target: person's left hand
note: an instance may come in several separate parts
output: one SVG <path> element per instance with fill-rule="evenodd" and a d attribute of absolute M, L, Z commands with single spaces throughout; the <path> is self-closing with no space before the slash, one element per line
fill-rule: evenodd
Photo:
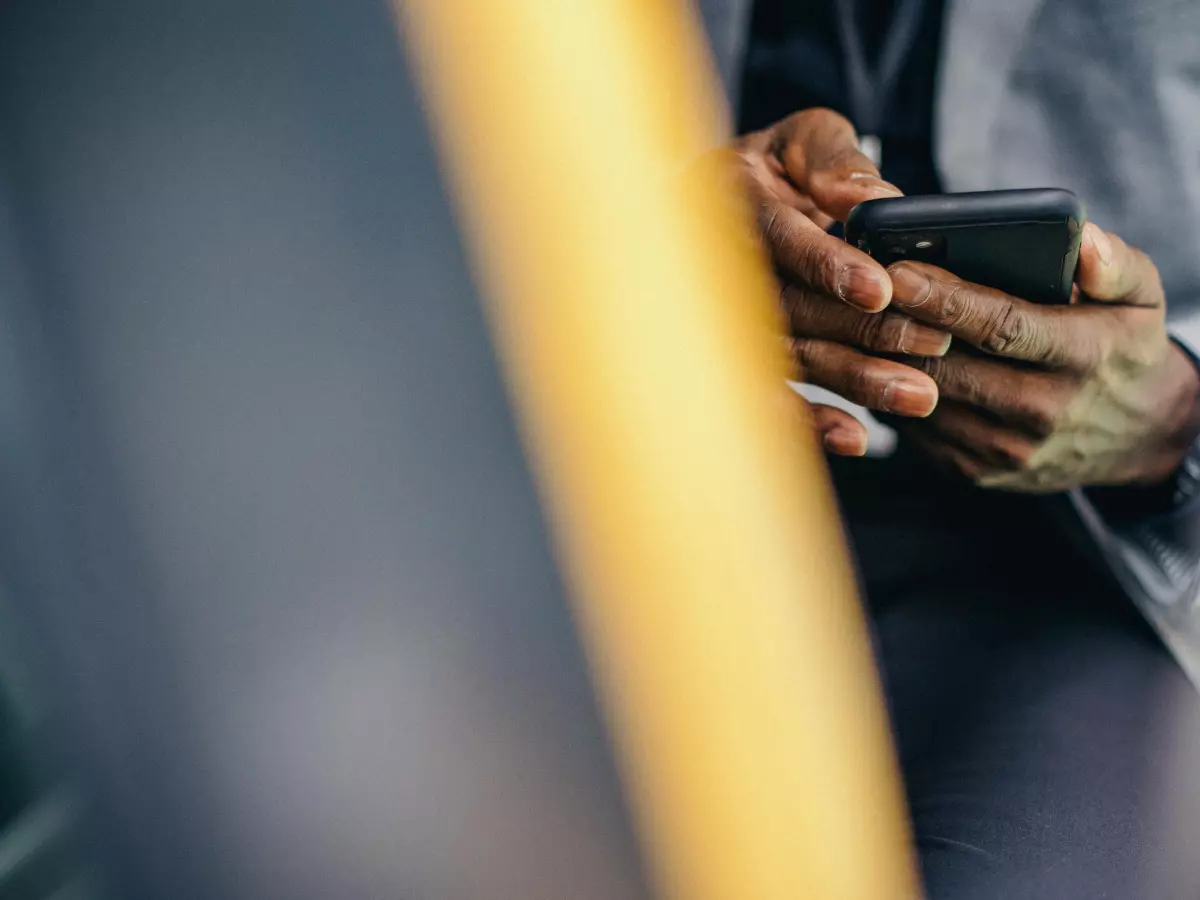
<path fill-rule="evenodd" d="M 977 483 L 1018 491 L 1053 492 L 1086 485 L 1156 483 L 1169 477 L 1200 430 L 1200 376 L 1188 356 L 1167 337 L 1164 297 L 1157 269 L 1146 255 L 1088 223 L 1076 275 L 1077 302 L 1062 306 L 1037 305 L 957 278 L 934 266 L 906 261 L 891 265 L 893 309 L 953 334 L 956 345 L 945 357 L 909 361 L 931 375 L 941 391 L 939 404 L 930 418 L 907 424 L 905 430 L 925 450 Z"/>

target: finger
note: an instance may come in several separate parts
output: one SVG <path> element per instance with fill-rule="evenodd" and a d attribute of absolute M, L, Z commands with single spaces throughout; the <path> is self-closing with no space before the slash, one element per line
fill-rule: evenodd
<path fill-rule="evenodd" d="M 901 196 L 901 192 L 893 185 L 883 180 L 876 165 L 859 150 L 857 134 L 849 120 L 831 110 L 814 108 L 795 115 L 781 123 L 777 132 L 781 141 L 780 155 L 789 176 L 797 186 L 810 195 L 819 208 L 838 221 L 843 221 L 854 206 L 867 200 Z"/>
<path fill-rule="evenodd" d="M 782 290 L 781 300 L 791 331 L 799 335 L 830 340 L 885 354 L 904 354 L 920 356 L 943 356 L 950 348 L 951 336 L 905 316 L 888 312 L 867 313 L 828 297 L 794 284 L 786 284 Z"/>
<path fill-rule="evenodd" d="M 756 204 L 759 229 L 775 263 L 788 274 L 790 280 L 796 280 L 817 292 L 834 296 L 860 309 L 870 312 L 881 310 L 889 303 L 892 291 L 891 282 L 883 268 L 866 254 L 826 232 L 806 216 L 790 206 L 771 197 L 758 197 Z"/>
<path fill-rule="evenodd" d="M 812 412 L 814 422 L 826 450 L 837 455 L 856 457 L 865 455 L 868 443 L 867 431 L 864 425 L 848 412 L 826 405 L 813 405 Z"/>
<path fill-rule="evenodd" d="M 914 428 L 904 430 L 907 438 L 928 455 L 947 468 L 974 482 L 982 481 L 990 472 L 988 467 L 984 462 L 953 444 L 947 442 L 935 433 Z"/>
<path fill-rule="evenodd" d="M 776 149 L 778 141 L 773 130 L 769 129 L 742 137 L 733 145 L 732 152 L 740 163 L 737 167 L 727 167 L 725 172 L 738 171 L 744 183 L 749 185 L 752 191 L 769 196 L 811 218 L 822 215 L 810 196 L 801 192 L 791 180 Z M 728 161 L 729 151 L 720 151 Z"/>
<path fill-rule="evenodd" d="M 921 429 L 936 435 L 945 443 L 972 457 L 994 472 L 1008 472 L 1020 470 L 1027 467 L 1040 443 L 1022 432 L 1009 429 L 988 419 L 972 408 L 956 402 L 943 400 L 927 420 L 921 423 Z"/>
<path fill-rule="evenodd" d="M 890 299 L 891 284 L 881 266 L 867 255 L 825 232 L 835 220 L 819 208 L 809 193 L 797 183 L 805 180 L 802 171 L 789 172 L 784 160 L 785 150 L 794 143 L 803 143 L 802 137 L 809 129 L 804 125 L 835 114 L 818 110 L 798 114 L 772 128 L 741 138 L 734 148 L 742 161 L 741 168 L 756 215 L 758 229 L 776 264 L 793 278 L 868 311 L 882 309 Z"/>
<path fill-rule="evenodd" d="M 1158 308 L 1166 303 L 1158 271 L 1148 256 L 1127 244 L 1117 236 L 1108 234 L 1093 223 L 1085 225 L 1076 274 L 1076 282 L 1082 293 L 1089 299 L 1095 301 Z"/>
<path fill-rule="evenodd" d="M 889 360 L 874 358 L 835 342 L 804 338 L 791 340 L 793 357 L 799 366 L 804 381 L 824 387 L 865 408 L 911 417 L 923 417 L 930 414 L 937 404 L 937 386 L 929 376 L 911 367 Z"/>
<path fill-rule="evenodd" d="M 943 358 L 914 361 L 914 365 L 920 368 L 938 384 L 940 403 L 946 401 L 979 409 L 996 419 L 1037 439 L 1043 440 L 1054 431 L 1075 390 L 1071 376 L 1059 373 L 1017 368 L 1005 362 L 976 355 L 952 351 Z"/>
<path fill-rule="evenodd" d="M 927 264 L 903 261 L 891 265 L 888 270 L 893 286 L 893 302 L 898 310 L 941 329 L 989 354 L 1050 366 L 1090 367 L 1098 356 L 1105 340 L 1101 322 L 1082 307 L 1042 305 L 1028 302 L 994 289 L 964 281 L 941 269 Z"/>

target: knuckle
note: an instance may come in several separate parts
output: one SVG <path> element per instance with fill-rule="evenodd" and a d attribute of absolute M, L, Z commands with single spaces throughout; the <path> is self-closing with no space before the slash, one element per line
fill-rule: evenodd
<path fill-rule="evenodd" d="M 997 440 L 993 448 L 996 465 L 1007 471 L 1021 471 L 1028 467 L 1033 455 L 1034 449 L 1028 442 L 1010 437 Z"/>
<path fill-rule="evenodd" d="M 1027 350 L 1032 342 L 1032 331 L 1028 318 L 1022 314 L 1015 304 L 1010 301 L 1002 304 L 1000 308 L 987 319 L 981 331 L 980 347 L 987 352 L 998 355 L 1009 354 Z"/>
<path fill-rule="evenodd" d="M 1061 413 L 1057 404 L 1043 399 L 1026 401 L 1026 408 L 1024 417 L 1027 428 L 1038 440 L 1044 440 L 1050 437 L 1058 427 Z"/>
<path fill-rule="evenodd" d="M 863 313 L 856 319 L 853 327 L 855 340 L 861 346 L 868 349 L 884 352 L 891 350 L 886 332 L 889 324 L 889 317 L 882 315 L 874 315 Z M 899 343 L 894 340 L 890 343 Z"/>
<path fill-rule="evenodd" d="M 834 251 L 821 243 L 816 243 L 802 248 L 805 273 L 812 284 L 834 284 L 836 280 L 836 256 Z"/>
<path fill-rule="evenodd" d="M 938 358 L 927 358 L 917 361 L 905 362 L 910 365 L 915 363 L 936 382 L 946 398 L 985 407 L 989 405 L 995 390 L 986 372 L 982 372 L 967 359 L 957 355 Z"/>
<path fill-rule="evenodd" d="M 941 386 L 944 382 L 948 367 L 947 361 L 943 358 L 929 357 L 924 357 L 908 361 L 907 364 L 915 367 L 922 371 Z"/>
<path fill-rule="evenodd" d="M 911 319 L 889 313 L 876 315 L 871 318 L 879 320 L 875 326 L 874 345 L 870 348 L 879 352 L 900 354 L 907 352 L 905 341 L 906 334 L 913 323 Z"/>
<path fill-rule="evenodd" d="M 998 399 L 998 394 L 1003 387 L 1003 382 L 997 379 L 994 372 L 985 368 L 969 366 L 963 366 L 958 375 L 961 393 L 967 401 L 988 409 L 995 405 Z"/>
<path fill-rule="evenodd" d="M 983 480 L 988 473 L 987 469 L 977 460 L 961 452 L 956 452 L 946 456 L 945 458 L 951 469 L 961 477 L 969 481 L 977 484 Z"/>
<path fill-rule="evenodd" d="M 846 381 L 847 398 L 866 406 L 874 406 L 882 396 L 884 389 L 872 375 L 868 368 L 861 366 L 856 366 L 847 374 Z"/>
<path fill-rule="evenodd" d="M 955 283 L 948 286 L 944 285 L 934 285 L 931 290 L 937 297 L 929 310 L 938 325 L 951 330 L 958 328 L 969 318 L 971 308 L 970 297 L 962 283 Z"/>

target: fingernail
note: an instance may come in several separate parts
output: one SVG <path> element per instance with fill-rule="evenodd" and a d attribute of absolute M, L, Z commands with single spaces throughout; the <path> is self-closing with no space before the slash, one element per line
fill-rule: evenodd
<path fill-rule="evenodd" d="M 1095 249 L 1102 266 L 1107 267 L 1111 264 L 1113 251 L 1111 241 L 1104 232 L 1092 223 L 1088 223 L 1085 227 L 1088 239 Z"/>
<path fill-rule="evenodd" d="M 926 383 L 894 378 L 886 387 L 882 401 L 884 411 L 911 417 L 924 417 L 930 415 L 937 403 L 937 391 Z"/>
<path fill-rule="evenodd" d="M 836 289 L 839 298 L 852 305 L 870 312 L 879 311 L 887 305 L 890 293 L 890 285 L 885 278 L 874 270 L 863 266 L 846 265 L 839 274 Z"/>
<path fill-rule="evenodd" d="M 873 173 L 857 171 L 850 174 L 849 178 L 858 186 L 866 190 L 870 195 L 872 199 L 903 196 L 903 192 L 894 185 L 883 180 Z"/>
<path fill-rule="evenodd" d="M 893 299 L 902 305 L 913 307 L 922 305 L 929 297 L 931 290 L 931 284 L 928 278 L 912 266 L 902 264 L 893 266 L 888 270 L 893 288 Z"/>
<path fill-rule="evenodd" d="M 899 342 L 900 350 L 905 353 L 921 356 L 936 357 L 944 356 L 949 350 L 951 343 L 951 335 L 914 321 L 906 321 Z"/>
<path fill-rule="evenodd" d="M 824 434 L 822 439 L 825 449 L 832 453 L 843 456 L 864 456 L 868 447 L 861 433 L 842 427 L 834 427 Z"/>

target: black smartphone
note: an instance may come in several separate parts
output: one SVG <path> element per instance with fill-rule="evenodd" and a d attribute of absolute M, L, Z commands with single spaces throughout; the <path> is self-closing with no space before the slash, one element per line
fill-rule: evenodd
<path fill-rule="evenodd" d="M 887 198 L 863 202 L 852 209 L 845 224 L 845 239 L 885 265 L 906 258 L 937 265 L 966 280 L 992 287 L 1029 301 L 1047 303 L 1069 302 L 1086 218 L 1083 204 L 1071 191 L 1046 188 Z"/>

